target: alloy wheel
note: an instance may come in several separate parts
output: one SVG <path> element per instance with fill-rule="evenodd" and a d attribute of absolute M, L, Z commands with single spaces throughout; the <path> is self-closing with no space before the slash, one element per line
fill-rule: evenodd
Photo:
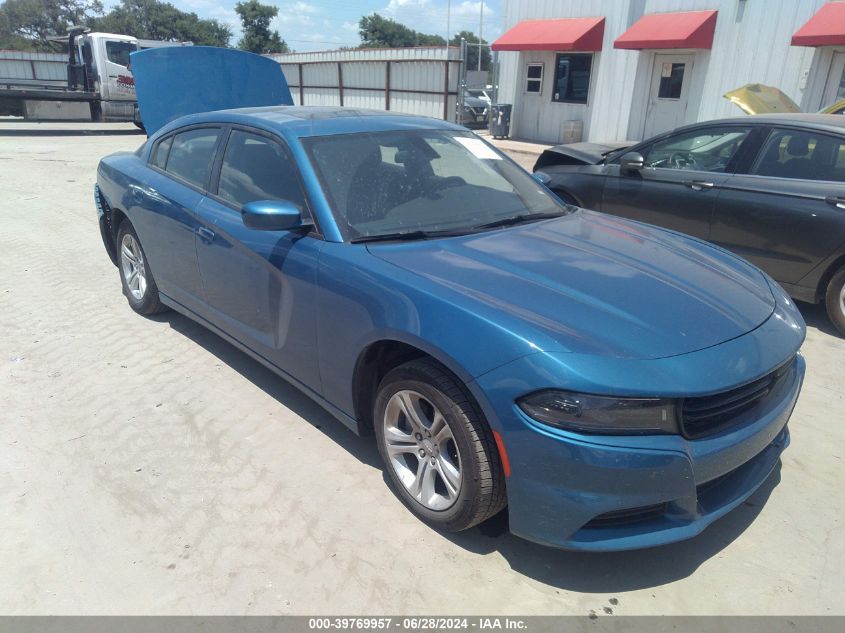
<path fill-rule="evenodd" d="M 132 234 L 128 233 L 122 237 L 120 254 L 122 274 L 127 287 L 135 300 L 138 301 L 142 300 L 146 292 L 147 284 L 145 264 L 140 246 L 138 242 Z"/>
<path fill-rule="evenodd" d="M 839 307 L 841 312 L 844 317 L 845 315 L 845 286 L 844 284 L 840 291 L 839 298 Z"/>
<path fill-rule="evenodd" d="M 390 464 L 403 486 L 415 500 L 426 508 L 437 511 L 446 510 L 454 504 L 460 494 L 462 482 L 461 462 L 454 436 L 443 414 L 428 398 L 413 390 L 402 390 L 394 394 L 387 403 L 383 420 L 385 445 Z"/>

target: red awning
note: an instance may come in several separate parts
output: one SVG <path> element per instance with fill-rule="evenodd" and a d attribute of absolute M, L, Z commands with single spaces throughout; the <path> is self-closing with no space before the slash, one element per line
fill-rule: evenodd
<path fill-rule="evenodd" d="M 713 40 L 718 11 L 711 11 L 697 11 L 651 14 L 643 16 L 614 42 L 614 47 L 618 49 L 711 49 Z"/>
<path fill-rule="evenodd" d="M 845 3 L 839 2 L 830 2 L 825 5 L 793 35 L 791 42 L 792 46 L 801 46 L 812 47 L 841 45 L 845 44 Z"/>
<path fill-rule="evenodd" d="M 553 51 L 598 51 L 602 49 L 605 21 L 605 17 L 594 17 L 590 18 L 575 18 L 544 20 L 523 20 L 505 33 L 492 44 L 493 51 L 521 51 L 530 50 Z"/>

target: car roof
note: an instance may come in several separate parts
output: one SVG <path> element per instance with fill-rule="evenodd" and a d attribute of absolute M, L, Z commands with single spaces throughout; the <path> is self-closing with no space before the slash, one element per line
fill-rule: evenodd
<path fill-rule="evenodd" d="M 795 127 L 803 127 L 815 129 L 821 129 L 837 133 L 845 132 L 845 116 L 841 115 L 806 113 L 776 113 L 778 114 L 750 115 L 714 120 L 687 125 L 679 128 L 674 131 L 693 129 L 703 126 L 707 126 L 715 124 L 746 124 L 750 122 L 756 125 L 789 125 Z"/>
<path fill-rule="evenodd" d="M 365 132 L 416 129 L 441 129 L 465 131 L 462 127 L 440 119 L 376 110 L 329 106 L 271 106 L 264 107 L 221 110 L 190 115 L 177 119 L 162 128 L 156 136 L 184 126 L 211 122 L 240 124 L 274 130 L 284 135 L 303 137 Z"/>

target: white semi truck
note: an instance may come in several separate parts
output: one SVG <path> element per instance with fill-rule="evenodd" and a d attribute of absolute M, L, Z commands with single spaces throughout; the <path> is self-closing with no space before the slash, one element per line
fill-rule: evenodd
<path fill-rule="evenodd" d="M 130 69 L 129 54 L 134 51 L 155 46 L 188 44 L 140 40 L 126 35 L 92 32 L 76 27 L 69 31 L 67 42 L 68 54 L 0 50 L 0 115 L 21 116 L 28 120 L 42 121 L 57 120 L 117 121 L 132 121 L 140 126 L 134 82 Z"/>

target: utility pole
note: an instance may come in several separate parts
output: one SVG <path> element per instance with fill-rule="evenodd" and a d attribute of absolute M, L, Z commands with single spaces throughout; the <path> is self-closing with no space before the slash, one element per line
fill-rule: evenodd
<path fill-rule="evenodd" d="M 447 30 L 446 37 L 447 47 L 449 46 L 451 31 L 450 21 L 451 19 L 451 0 L 448 0 L 447 5 Z"/>
<path fill-rule="evenodd" d="M 478 54 L 478 65 L 477 70 L 481 72 L 482 48 L 483 21 L 484 5 L 484 0 L 480 0 L 480 16 L 479 31 Z"/>

